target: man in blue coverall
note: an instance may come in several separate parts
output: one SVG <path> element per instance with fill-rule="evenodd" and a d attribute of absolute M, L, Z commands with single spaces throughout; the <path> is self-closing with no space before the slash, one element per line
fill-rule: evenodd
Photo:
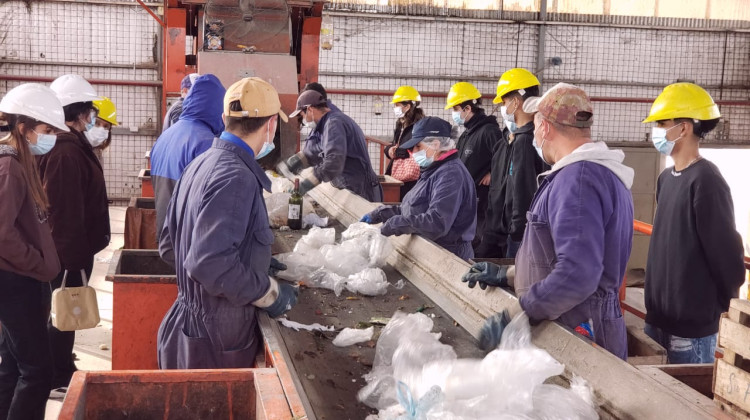
<path fill-rule="evenodd" d="M 273 140 L 279 118 L 286 121 L 276 90 L 262 79 L 252 77 L 239 80 L 228 89 L 224 98 L 223 116 L 226 128 L 208 150 L 191 162 L 178 182 L 168 208 L 159 246 L 160 255 L 174 265 L 177 274 L 178 294 L 176 301 L 163 320 L 158 333 L 158 362 L 161 369 L 251 368 L 262 342 L 257 332 L 257 311 L 264 310 L 272 317 L 280 316 L 296 304 L 298 289 L 284 282 L 278 283 L 268 275 L 274 236 L 270 228 L 262 191 L 271 189 L 270 181 L 256 161 L 271 152 L 274 147 Z"/>

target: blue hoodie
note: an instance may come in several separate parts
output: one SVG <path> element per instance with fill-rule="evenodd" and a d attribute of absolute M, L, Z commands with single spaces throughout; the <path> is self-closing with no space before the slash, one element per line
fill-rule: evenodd
<path fill-rule="evenodd" d="M 222 118 L 225 89 L 217 77 L 211 74 L 206 74 L 197 78 L 183 103 L 183 110 L 178 121 L 162 133 L 153 147 L 151 153 L 151 173 L 155 196 L 155 204 L 157 215 L 157 236 L 161 232 L 168 204 L 171 198 L 176 183 L 187 165 L 199 155 L 211 147 L 214 137 L 218 137 L 224 129 Z"/>

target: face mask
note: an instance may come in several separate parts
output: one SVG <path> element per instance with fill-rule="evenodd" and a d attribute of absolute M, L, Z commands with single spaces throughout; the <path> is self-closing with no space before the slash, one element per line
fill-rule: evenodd
<path fill-rule="evenodd" d="M 552 164 L 548 163 L 545 159 L 543 155 L 543 145 L 546 141 L 546 139 L 543 139 L 541 145 L 538 146 L 537 139 L 535 135 L 532 143 L 537 153 L 544 163 L 550 166 L 552 166 Z"/>
<path fill-rule="evenodd" d="M 47 153 L 55 146 L 56 142 L 56 135 L 52 134 L 42 134 L 35 132 L 37 135 L 37 143 L 33 144 L 29 141 L 29 146 L 32 154 L 37 155 L 43 155 Z"/>
<path fill-rule="evenodd" d="M 84 132 L 84 134 L 88 140 L 91 146 L 95 148 L 99 146 L 107 139 L 109 135 L 109 131 L 102 127 L 96 126 Z"/>
<path fill-rule="evenodd" d="M 310 121 L 307 121 L 306 117 L 307 113 L 304 114 L 302 122 L 305 127 L 313 131 L 314 131 L 317 125 L 317 124 L 314 120 Z"/>
<path fill-rule="evenodd" d="M 272 140 L 270 136 L 270 126 L 269 124 L 267 134 L 267 141 L 263 144 L 261 149 L 255 157 L 255 160 L 258 160 L 266 156 L 270 153 L 275 149 L 275 144 Z"/>
<path fill-rule="evenodd" d="M 455 124 L 460 126 L 464 125 L 465 121 L 465 119 L 461 117 L 461 111 L 452 111 L 452 118 Z"/>
<path fill-rule="evenodd" d="M 679 126 L 679 124 L 667 129 L 656 127 L 652 127 L 652 134 L 651 139 L 654 146 L 660 153 L 665 155 L 670 156 L 674 148 L 676 142 L 679 138 L 673 141 L 667 140 L 666 135 L 667 132 L 672 129 Z"/>
<path fill-rule="evenodd" d="M 434 159 L 435 158 L 429 158 L 426 156 L 426 152 L 427 151 L 424 150 L 416 152 L 412 155 L 413 158 L 416 162 L 421 168 L 424 168 L 428 166 L 433 163 Z"/>
<path fill-rule="evenodd" d="M 393 108 L 394 113 L 397 118 L 401 118 L 404 117 L 405 113 L 403 111 L 402 107 L 398 107 L 398 106 Z"/>
<path fill-rule="evenodd" d="M 500 109 L 502 117 L 506 126 L 511 133 L 513 133 L 516 131 L 517 127 L 515 120 L 514 114 L 508 114 L 507 111 L 507 107 L 503 105 Z"/>
<path fill-rule="evenodd" d="M 90 121 L 86 124 L 85 129 L 87 131 L 89 131 L 95 127 L 96 119 L 96 112 L 94 111 L 92 111 L 90 115 L 91 116 Z"/>

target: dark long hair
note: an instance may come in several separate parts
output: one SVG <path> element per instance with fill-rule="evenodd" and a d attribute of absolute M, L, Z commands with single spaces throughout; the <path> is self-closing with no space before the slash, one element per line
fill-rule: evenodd
<path fill-rule="evenodd" d="M 49 206 L 49 202 L 46 194 L 43 188 L 36 161 L 29 147 L 26 138 L 26 133 L 31 130 L 34 130 L 41 122 L 23 115 L 3 114 L 10 128 L 10 133 L 5 137 L 0 139 L 0 144 L 5 144 L 11 146 L 17 151 L 18 157 L 23 169 L 23 176 L 33 199 L 38 208 L 43 211 L 47 210 Z M 23 125 L 23 133 L 20 128 L 19 125 Z"/>
<path fill-rule="evenodd" d="M 406 113 L 403 117 L 397 119 L 396 126 L 396 130 L 401 131 L 405 128 L 412 125 L 421 119 L 425 117 L 423 110 L 419 108 L 420 102 L 405 101 L 403 102 L 399 102 L 403 105 L 411 105 L 410 109 Z"/>

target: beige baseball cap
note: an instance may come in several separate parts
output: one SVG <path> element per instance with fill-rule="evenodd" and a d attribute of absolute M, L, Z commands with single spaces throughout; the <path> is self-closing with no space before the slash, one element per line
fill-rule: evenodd
<path fill-rule="evenodd" d="M 558 83 L 544 94 L 541 98 L 537 97 L 527 99 L 524 103 L 523 108 L 524 112 L 529 113 L 534 113 L 538 112 L 551 121 L 560 124 L 573 127 L 584 128 L 593 126 L 593 108 L 590 99 L 583 89 L 577 86 L 565 83 Z"/>
<path fill-rule="evenodd" d="M 272 116 L 278 114 L 284 122 L 288 121 L 287 115 L 282 111 L 278 93 L 272 85 L 265 81 L 257 77 L 248 77 L 240 80 L 231 85 L 224 96 L 224 115 L 231 117 L 246 117 L 255 118 Z M 239 101 L 243 111 L 230 111 L 230 104 L 235 101 Z"/>

